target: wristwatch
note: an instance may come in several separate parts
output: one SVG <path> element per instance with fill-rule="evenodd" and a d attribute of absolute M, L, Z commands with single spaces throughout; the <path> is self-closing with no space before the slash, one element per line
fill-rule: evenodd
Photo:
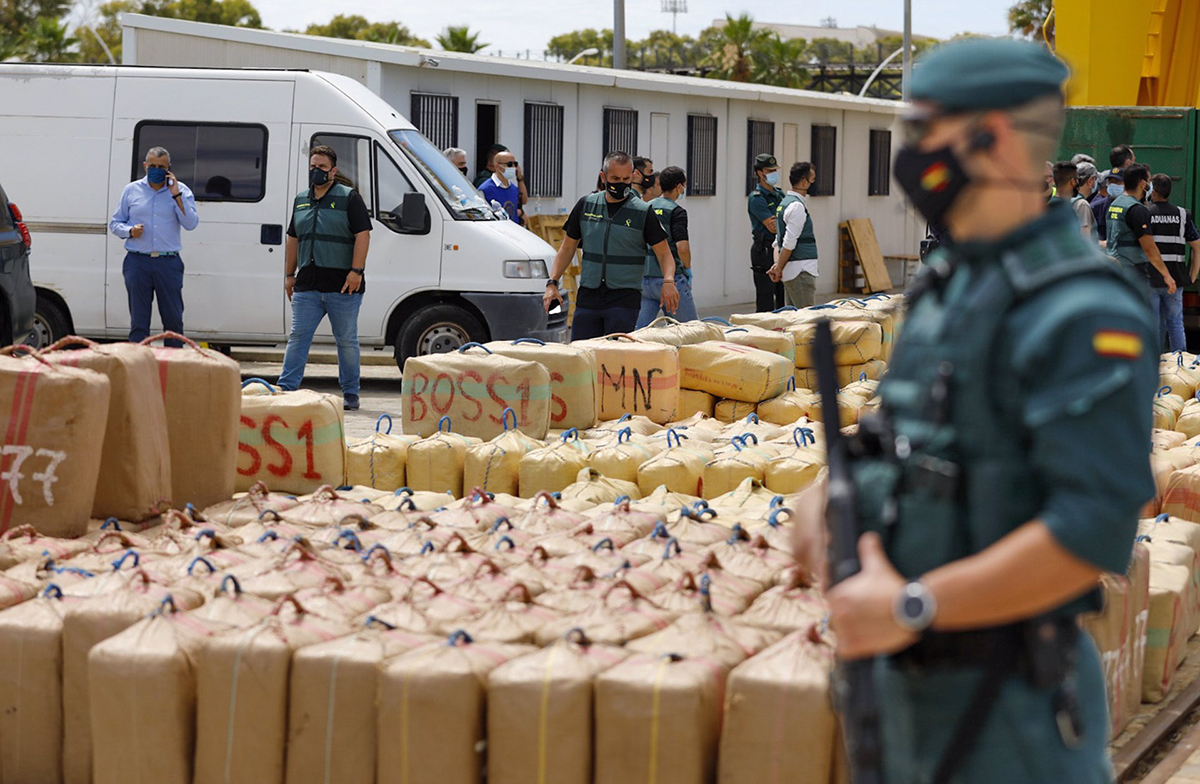
<path fill-rule="evenodd" d="M 285 278 L 295 278 L 297 273 L 295 272 L 290 272 L 285 274 Z"/>
<path fill-rule="evenodd" d="M 561 287 L 558 279 L 551 278 L 547 280 L 547 285 L 553 285 L 556 289 Z"/>
<path fill-rule="evenodd" d="M 365 268 L 355 268 L 351 267 L 350 271 L 361 276 L 365 276 Z"/>
<path fill-rule="evenodd" d="M 924 632 L 932 625 L 937 611 L 937 602 L 931 591 L 920 581 L 908 582 L 896 598 L 893 607 L 893 615 L 898 625 L 907 630 L 916 633 Z"/>

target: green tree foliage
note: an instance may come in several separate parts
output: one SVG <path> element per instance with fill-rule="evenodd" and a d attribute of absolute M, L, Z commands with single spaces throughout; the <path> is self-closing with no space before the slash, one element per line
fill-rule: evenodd
<path fill-rule="evenodd" d="M 53 62 L 57 63 L 74 62 L 78 59 L 75 47 L 78 41 L 70 32 L 67 24 L 56 17 L 43 16 L 36 19 L 27 31 L 24 40 L 24 58 L 33 62 Z"/>
<path fill-rule="evenodd" d="M 696 53 L 697 41 L 689 36 L 681 35 L 665 30 L 657 30 L 651 32 L 646 39 L 629 44 L 630 59 L 631 63 L 636 63 L 638 68 L 649 69 L 678 68 L 693 65 L 697 62 Z"/>
<path fill-rule="evenodd" d="M 216 24 L 254 28 L 262 28 L 260 13 L 249 0 L 110 0 L 99 7 L 96 14 L 85 23 L 89 29 L 81 26 L 75 30 L 80 61 L 92 63 L 108 63 L 108 58 L 98 39 L 102 39 L 120 63 L 122 34 L 119 17 L 123 13 L 135 13 Z"/>
<path fill-rule="evenodd" d="M 775 33 L 762 40 L 752 54 L 752 76 L 755 83 L 799 89 L 808 85 L 808 73 L 805 67 L 806 42 L 802 39 L 783 39 Z"/>
<path fill-rule="evenodd" d="M 713 68 L 710 74 L 713 78 L 744 82 L 750 81 L 752 76 L 754 52 L 769 38 L 768 31 L 755 29 L 753 19 L 747 14 L 742 14 L 736 17 L 726 13 L 726 22 L 710 40 L 711 49 L 707 52 L 707 64 Z"/>
<path fill-rule="evenodd" d="M 427 40 L 416 37 L 406 26 L 398 22 L 369 22 L 364 16 L 337 14 L 326 24 L 312 24 L 304 32 L 311 35 L 356 40 L 360 40 L 424 48 L 432 48 Z"/>
<path fill-rule="evenodd" d="M 1042 33 L 1043 25 L 1053 10 L 1053 0 L 1021 0 L 1009 8 L 1008 16 L 1009 31 L 1039 41 L 1043 40 Z M 1046 29 L 1046 34 L 1052 48 L 1055 40 L 1055 21 L 1052 17 Z"/>
<path fill-rule="evenodd" d="M 435 37 L 437 43 L 443 50 L 453 52 L 475 53 L 485 48 L 491 44 L 479 42 L 479 33 L 472 33 L 467 25 L 461 26 L 448 26 L 443 33 Z"/>
<path fill-rule="evenodd" d="M 547 49 L 547 54 L 564 62 L 569 61 L 580 52 L 593 48 L 599 50 L 600 54 L 583 57 L 576 64 L 601 67 L 612 67 L 613 34 L 611 29 L 598 30 L 589 28 L 558 35 L 550 39 Z"/>
<path fill-rule="evenodd" d="M 37 38 L 37 46 L 44 49 L 54 37 L 49 27 L 43 27 L 41 20 L 45 19 L 55 23 L 68 11 L 72 0 L 0 0 L 0 60 L 15 59 L 35 59 L 34 42 Z"/>

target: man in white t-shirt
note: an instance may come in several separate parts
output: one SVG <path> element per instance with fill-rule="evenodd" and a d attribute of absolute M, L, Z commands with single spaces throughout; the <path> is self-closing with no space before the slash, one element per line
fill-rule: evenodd
<path fill-rule="evenodd" d="M 789 173 L 790 189 L 777 208 L 777 237 L 774 248 L 776 261 L 767 274 L 773 281 L 782 281 L 789 304 L 799 308 L 815 305 L 815 286 L 818 269 L 817 249 L 811 216 L 806 207 L 806 197 L 816 178 L 815 168 L 811 162 L 799 162 L 792 165 Z"/>

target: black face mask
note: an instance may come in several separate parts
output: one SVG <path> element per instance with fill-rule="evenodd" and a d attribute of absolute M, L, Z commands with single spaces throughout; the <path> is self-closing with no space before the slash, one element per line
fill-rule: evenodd
<path fill-rule="evenodd" d="M 958 157 L 948 146 L 928 152 L 922 152 L 912 145 L 900 148 L 893 165 L 893 173 L 898 183 L 919 213 L 930 223 L 940 225 L 944 223 L 945 216 L 971 180 L 970 176 L 964 169 Z"/>
<path fill-rule="evenodd" d="M 458 169 L 462 174 L 464 177 L 468 175 L 468 170 L 465 166 L 463 167 L 458 167 Z"/>
<path fill-rule="evenodd" d="M 310 183 L 314 186 L 321 186 L 326 184 L 329 180 L 329 172 L 315 167 L 310 170 Z"/>
<path fill-rule="evenodd" d="M 608 182 L 605 187 L 608 194 L 618 200 L 623 200 L 627 197 L 631 184 L 627 182 Z"/>

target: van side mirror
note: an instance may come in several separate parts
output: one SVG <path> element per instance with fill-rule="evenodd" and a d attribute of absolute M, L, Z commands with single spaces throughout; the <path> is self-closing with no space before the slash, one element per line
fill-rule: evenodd
<path fill-rule="evenodd" d="M 426 224 L 426 208 L 424 194 L 417 192 L 408 192 L 404 194 L 400 214 L 400 225 L 403 231 L 418 233 L 424 231 Z"/>

